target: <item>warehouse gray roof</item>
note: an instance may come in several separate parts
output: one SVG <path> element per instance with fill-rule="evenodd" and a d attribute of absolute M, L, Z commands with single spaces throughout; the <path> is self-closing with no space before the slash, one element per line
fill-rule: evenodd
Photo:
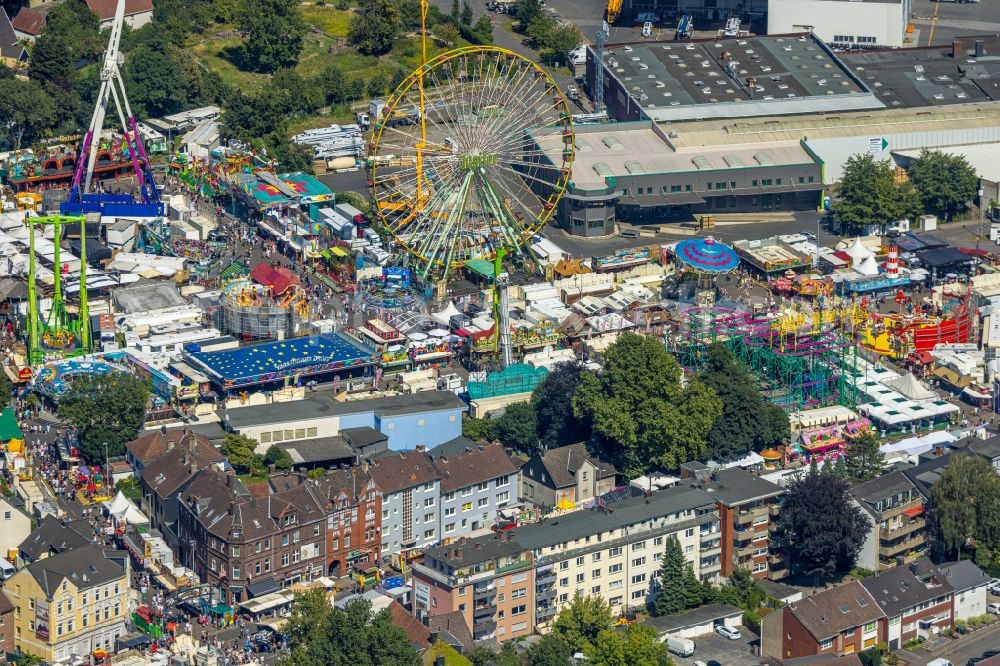
<path fill-rule="evenodd" d="M 714 506 L 714 501 L 711 495 L 703 490 L 691 488 L 675 487 L 662 490 L 648 497 L 642 496 L 631 497 L 609 505 L 610 512 L 594 510 L 580 510 L 508 531 L 517 542 L 528 548 L 534 549 L 574 540 L 626 526 L 685 511 Z"/>
<path fill-rule="evenodd" d="M 518 554 L 527 550 L 524 545 L 506 538 L 508 531 L 478 537 L 464 541 L 460 540 L 451 544 L 428 549 L 423 552 L 439 561 L 456 568 Z"/>

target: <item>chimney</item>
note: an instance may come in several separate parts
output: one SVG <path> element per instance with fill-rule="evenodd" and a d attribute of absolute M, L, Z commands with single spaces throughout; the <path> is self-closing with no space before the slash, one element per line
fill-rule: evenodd
<path fill-rule="evenodd" d="M 418 445 L 415 447 L 416 451 L 421 452 L 421 453 L 426 452 L 426 446 L 422 445 Z"/>
<path fill-rule="evenodd" d="M 230 516 L 232 516 L 233 515 L 235 511 L 236 503 L 235 501 L 230 501 L 229 505 L 229 509 L 228 511 Z"/>
<path fill-rule="evenodd" d="M 462 549 L 460 548 L 455 550 L 455 559 L 461 560 L 462 558 Z"/>
<path fill-rule="evenodd" d="M 269 464 L 268 467 L 268 475 L 270 476 L 275 474 L 276 472 L 276 468 L 275 464 Z"/>
<path fill-rule="evenodd" d="M 431 632 L 428 639 L 429 641 L 432 645 L 436 643 L 439 638 L 439 634 L 436 632 Z"/>
<path fill-rule="evenodd" d="M 963 57 L 963 51 L 961 43 L 959 40 L 953 40 L 952 45 L 952 57 L 955 59 L 959 59 Z"/>
<path fill-rule="evenodd" d="M 165 436 L 167 433 L 167 428 L 165 424 L 160 426 L 160 434 Z"/>
<path fill-rule="evenodd" d="M 226 485 L 229 489 L 233 487 L 233 482 L 234 474 L 230 473 L 226 475 Z"/>
<path fill-rule="evenodd" d="M 198 472 L 198 463 L 193 457 L 190 462 L 189 472 L 192 477 Z"/>

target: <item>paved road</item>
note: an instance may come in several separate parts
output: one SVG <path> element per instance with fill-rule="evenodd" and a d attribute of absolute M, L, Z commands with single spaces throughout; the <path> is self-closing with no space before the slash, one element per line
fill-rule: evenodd
<path fill-rule="evenodd" d="M 1000 622 L 991 626 L 956 640 L 946 639 L 932 654 L 922 649 L 914 651 L 915 658 L 909 662 L 909 666 L 925 666 L 935 658 L 946 658 L 956 666 L 965 666 L 969 658 L 981 656 L 985 651 L 990 650 L 1000 649 Z"/>

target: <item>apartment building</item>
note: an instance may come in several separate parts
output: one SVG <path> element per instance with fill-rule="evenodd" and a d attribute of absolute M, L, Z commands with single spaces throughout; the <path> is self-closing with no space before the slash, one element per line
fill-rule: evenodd
<path fill-rule="evenodd" d="M 428 549 L 421 564 L 414 565 L 412 578 L 414 611 L 421 617 L 433 617 L 458 611 L 472 630 L 474 640 L 494 640 L 501 641 L 530 635 L 535 627 L 535 575 L 532 552 L 512 539 L 508 531 L 472 539 L 463 538 L 453 544 Z"/>
<path fill-rule="evenodd" d="M 19 651 L 32 653 L 48 663 L 77 656 L 88 658 L 94 650 L 112 651 L 117 637 L 127 632 L 130 579 L 129 557 L 125 552 L 106 551 L 91 544 L 34 562 L 21 569 L 3 584 L 4 593 L 14 608 L 13 620 L 14 646 Z"/>
<path fill-rule="evenodd" d="M 898 649 L 905 643 L 918 637 L 926 638 L 954 625 L 953 600 L 954 589 L 943 573 L 927 559 L 922 559 L 909 565 L 896 567 L 860 581 L 887 618 L 883 641 L 887 642 L 892 650 Z"/>
<path fill-rule="evenodd" d="M 233 474 L 212 469 L 200 471 L 182 494 L 179 502 L 178 531 L 180 542 L 178 557 L 181 563 L 194 570 L 202 581 L 217 587 L 225 601 L 231 605 L 303 581 L 308 582 L 326 574 L 326 538 L 327 512 L 315 481 L 309 480 L 290 487 L 283 487 L 262 497 L 252 497 Z"/>
<path fill-rule="evenodd" d="M 865 587 L 858 580 L 822 591 L 786 605 L 779 610 L 764 617 L 761 622 L 761 656 L 788 659 L 818 655 L 839 656 L 856 653 L 885 640 L 885 614 Z"/>
<path fill-rule="evenodd" d="M 382 492 L 367 470 L 367 464 L 357 468 L 331 470 L 317 480 L 316 494 L 323 500 L 326 513 L 326 553 L 327 570 L 330 576 L 345 576 L 351 567 L 367 568 L 377 564 L 381 556 L 381 540 Z M 293 475 L 302 482 L 302 475 Z"/>
<path fill-rule="evenodd" d="M 479 446 L 454 457 L 439 457 L 433 463 L 441 477 L 440 483 L 441 505 L 440 533 L 442 537 L 449 538 L 490 527 L 495 523 L 497 511 L 519 501 L 518 471 L 501 445 L 493 444 L 486 446 Z"/>
<path fill-rule="evenodd" d="M 524 501 L 547 509 L 557 506 L 563 507 L 585 502 L 608 492 L 614 488 L 617 473 L 614 467 L 591 456 L 582 442 L 572 445 L 556 448 L 534 456 L 522 466 L 521 483 L 521 495 Z"/>
<path fill-rule="evenodd" d="M 441 540 L 439 528 L 440 520 L 439 510 L 441 474 L 422 446 L 412 451 L 406 451 L 378 460 L 370 466 L 369 471 L 376 485 L 382 490 L 381 539 L 381 555 L 402 556 L 406 559 L 419 548 Z"/>
<path fill-rule="evenodd" d="M 858 557 L 858 566 L 874 570 L 885 570 L 894 567 L 900 562 L 909 562 L 922 556 L 926 549 L 926 539 L 925 498 L 911 479 L 900 471 L 894 471 L 850 488 L 853 499 L 864 511 L 869 523 L 869 531 Z"/>
<path fill-rule="evenodd" d="M 785 489 L 740 468 L 712 470 L 700 462 L 690 462 L 681 465 L 681 477 L 694 487 L 706 490 L 715 500 L 720 519 L 721 575 L 728 578 L 736 568 L 745 568 L 756 579 L 779 579 L 787 575 L 788 569 L 776 537 L 779 527 L 780 506 L 779 499 Z"/>

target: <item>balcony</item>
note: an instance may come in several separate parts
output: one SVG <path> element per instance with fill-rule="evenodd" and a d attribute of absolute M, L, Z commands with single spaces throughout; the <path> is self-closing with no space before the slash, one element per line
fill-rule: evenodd
<path fill-rule="evenodd" d="M 473 612 L 474 622 L 484 621 L 493 618 L 496 609 L 491 605 L 488 606 L 476 607 Z"/>
<path fill-rule="evenodd" d="M 771 503 L 773 504 L 768 505 L 768 513 L 771 518 L 777 518 L 781 512 L 781 508 L 780 504 L 776 503 Z"/>
<path fill-rule="evenodd" d="M 911 549 L 924 546 L 926 543 L 926 539 L 925 535 L 921 533 L 902 540 L 889 543 L 880 542 L 879 551 L 880 556 L 891 557 L 902 554 Z"/>
<path fill-rule="evenodd" d="M 548 605 L 541 605 L 536 608 L 536 622 L 540 623 L 547 619 L 556 615 L 557 609 L 555 604 L 550 604 Z"/>
<path fill-rule="evenodd" d="M 496 567 L 495 573 L 499 575 L 531 567 L 534 562 L 530 559 L 523 559 L 501 567 Z"/>
<path fill-rule="evenodd" d="M 750 557 L 755 549 L 754 545 L 748 543 L 744 546 L 738 546 L 734 549 L 736 554 L 740 557 Z"/>
<path fill-rule="evenodd" d="M 747 524 L 746 526 L 741 528 L 737 528 L 734 533 L 735 535 L 735 540 L 744 540 L 750 538 L 753 533 L 753 528 L 751 524 Z"/>
<path fill-rule="evenodd" d="M 912 512 L 916 512 L 917 509 L 922 509 L 925 501 L 921 498 L 884 510 L 881 514 L 881 520 L 889 520 L 908 511 Z"/>
<path fill-rule="evenodd" d="M 751 524 L 753 520 L 754 516 L 752 512 L 748 510 L 749 511 L 741 511 L 734 516 L 734 524 L 738 525 Z"/>
<path fill-rule="evenodd" d="M 536 577 L 536 585 L 540 587 L 544 585 L 554 584 L 558 577 L 556 572 L 553 568 L 543 574 L 538 574 Z"/>
<path fill-rule="evenodd" d="M 478 602 L 480 600 L 486 598 L 491 598 L 495 596 L 495 586 L 491 581 L 488 585 L 482 586 L 477 586 L 474 588 L 473 595 L 474 600 Z"/>
<path fill-rule="evenodd" d="M 556 597 L 556 588 L 553 586 L 547 586 L 543 588 L 536 588 L 536 601 L 540 602 L 553 599 Z"/>
<path fill-rule="evenodd" d="M 910 533 L 923 528 L 926 526 L 926 519 L 922 517 L 919 517 L 902 523 L 895 528 L 881 531 L 883 536 L 887 535 L 894 538 Z"/>

